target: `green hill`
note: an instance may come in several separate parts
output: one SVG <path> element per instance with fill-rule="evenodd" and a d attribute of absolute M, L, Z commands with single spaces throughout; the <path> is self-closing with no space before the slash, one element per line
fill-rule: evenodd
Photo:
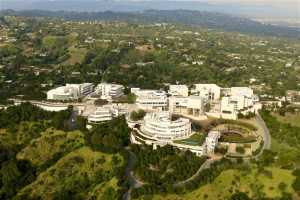
<path fill-rule="evenodd" d="M 74 199 L 85 199 L 87 192 L 93 192 L 95 196 L 103 194 L 101 193 L 97 193 L 94 188 L 107 181 L 111 180 L 113 177 L 113 169 L 123 164 L 120 155 L 114 155 L 93 151 L 88 147 L 84 147 L 68 154 L 44 172 L 40 174 L 34 182 L 25 187 L 17 194 L 16 199 L 65 199 L 69 198 Z M 116 159 L 120 161 L 115 165 Z"/>
<path fill-rule="evenodd" d="M 60 131 L 51 129 L 47 129 L 46 131 L 42 133 L 42 136 L 38 138 L 31 141 L 29 145 L 17 154 L 17 159 L 25 159 L 30 161 L 33 165 L 38 166 L 43 164 L 47 161 L 52 159 L 56 156 L 58 156 L 61 154 L 65 154 L 74 150 L 84 145 L 84 136 L 80 131 L 68 132 Z"/>

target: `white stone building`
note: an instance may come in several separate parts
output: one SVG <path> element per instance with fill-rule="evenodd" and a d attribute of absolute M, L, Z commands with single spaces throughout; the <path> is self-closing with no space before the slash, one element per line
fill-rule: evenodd
<path fill-rule="evenodd" d="M 182 114 L 186 115 L 199 116 L 204 114 L 204 107 L 205 101 L 203 97 L 197 96 L 190 96 L 186 97 L 178 96 L 172 96 L 170 97 L 169 98 L 169 111 L 174 114 Z"/>
<path fill-rule="evenodd" d="M 207 134 L 209 135 L 205 138 L 205 144 L 204 144 L 206 148 L 206 153 L 209 154 L 214 153 L 214 151 L 218 143 L 218 139 L 219 139 L 221 135 L 219 131 L 211 131 Z"/>
<path fill-rule="evenodd" d="M 214 84 L 194 84 L 194 87 L 191 91 L 192 94 L 197 95 L 201 97 L 205 98 L 209 101 L 211 102 L 218 101 L 220 99 L 221 93 L 221 89 L 218 85 Z"/>
<path fill-rule="evenodd" d="M 229 89 L 231 90 L 225 90 L 228 92 L 224 95 L 228 95 L 223 97 L 222 96 L 221 105 L 221 117 L 227 119 L 231 119 L 236 120 L 238 117 L 238 113 L 246 114 L 250 112 L 257 112 L 257 110 L 261 108 L 260 104 L 257 102 L 259 101 L 258 97 L 254 94 L 252 89 L 247 87 L 233 87 Z"/>
<path fill-rule="evenodd" d="M 107 121 L 112 120 L 112 118 L 113 116 L 109 107 L 98 107 L 95 112 L 89 115 L 88 118 L 88 123 L 91 124 L 95 124 Z"/>
<path fill-rule="evenodd" d="M 250 98 L 252 98 L 254 95 L 254 93 L 252 89 L 248 87 L 232 87 L 230 88 L 231 94 L 229 95 L 234 96 L 244 96 Z"/>
<path fill-rule="evenodd" d="M 140 90 L 134 93 L 137 95 L 136 102 L 137 106 L 141 109 L 146 110 L 154 110 L 159 111 L 166 110 L 168 103 L 168 99 L 166 94 L 164 91 L 156 90 Z"/>
<path fill-rule="evenodd" d="M 84 83 L 82 84 L 66 84 L 66 86 L 62 86 L 48 91 L 47 94 L 47 99 L 50 100 L 76 100 L 89 94 L 92 92 L 93 92 L 93 87 L 94 87 L 92 83 Z"/>
<path fill-rule="evenodd" d="M 142 133 L 144 134 L 151 139 L 157 140 L 160 141 L 169 141 L 187 138 L 188 137 L 192 134 L 191 127 L 191 123 L 189 119 L 183 118 L 179 118 L 175 120 L 172 120 L 172 115 L 168 112 L 155 112 L 153 113 L 147 113 L 145 117 L 142 125 L 141 128 Z"/>
<path fill-rule="evenodd" d="M 191 123 L 189 119 L 185 118 L 172 119 L 171 112 L 155 112 L 153 113 L 149 113 L 145 116 L 143 121 L 141 125 L 137 127 L 135 126 L 133 127 L 133 131 L 130 136 L 131 142 L 137 144 L 142 144 L 153 145 L 154 150 L 158 146 L 164 146 L 168 144 L 184 151 L 188 150 L 194 153 L 198 156 L 214 153 L 214 151 L 218 143 L 218 139 L 220 138 L 220 132 L 216 131 L 211 131 L 208 135 L 205 141 L 202 145 L 191 145 L 184 143 L 178 142 L 178 140 L 183 140 L 189 138 L 193 133 L 191 129 Z"/>
<path fill-rule="evenodd" d="M 116 105 L 104 105 L 106 106 L 98 107 L 95 109 L 97 110 L 89 115 L 88 116 L 88 123 L 91 124 L 97 124 L 103 122 L 112 120 L 114 117 L 118 117 L 118 116 L 127 114 L 127 110 L 126 109 Z"/>
<path fill-rule="evenodd" d="M 101 84 L 98 84 L 95 90 L 97 94 L 101 95 L 101 99 L 111 100 L 111 99 L 120 97 L 121 96 L 125 93 L 123 93 L 124 89 L 124 86 L 117 84 L 103 83 L 99 83 Z"/>
<path fill-rule="evenodd" d="M 171 85 L 170 84 L 168 93 L 173 96 L 181 96 L 185 97 L 189 96 L 189 88 L 185 85 Z"/>

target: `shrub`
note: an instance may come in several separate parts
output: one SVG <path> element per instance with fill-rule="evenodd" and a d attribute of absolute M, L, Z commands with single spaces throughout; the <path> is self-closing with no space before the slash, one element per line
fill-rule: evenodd
<path fill-rule="evenodd" d="M 143 110 L 137 110 L 139 111 L 133 111 L 130 115 L 130 117 L 133 121 L 137 121 L 143 119 L 144 115 L 145 117 L 146 112 Z"/>
<path fill-rule="evenodd" d="M 245 152 L 245 151 L 244 147 L 242 147 L 238 146 L 237 148 L 236 146 L 236 152 L 241 153 L 239 154 L 244 154 Z"/>
<path fill-rule="evenodd" d="M 293 189 L 299 194 L 300 194 L 300 177 L 297 177 L 292 185 Z"/>

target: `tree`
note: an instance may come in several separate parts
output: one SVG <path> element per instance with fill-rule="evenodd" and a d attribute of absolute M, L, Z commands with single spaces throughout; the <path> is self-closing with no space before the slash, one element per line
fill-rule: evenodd
<path fill-rule="evenodd" d="M 293 189 L 299 194 L 300 194 L 300 177 L 296 177 L 296 178 L 292 185 Z"/>
<path fill-rule="evenodd" d="M 241 153 L 239 154 L 244 154 L 245 152 L 245 151 L 244 147 L 239 146 L 237 147 L 236 148 L 236 152 Z"/>
<path fill-rule="evenodd" d="M 143 118 L 146 114 L 146 112 L 145 111 L 140 109 L 141 110 L 131 112 L 130 117 L 133 121 L 137 121 L 143 119 Z"/>
<path fill-rule="evenodd" d="M 277 153 L 270 151 L 272 150 L 264 150 L 262 154 L 260 159 L 260 163 L 261 163 L 265 166 L 267 166 L 273 163 L 274 162 L 274 158 L 276 154 Z"/>
<path fill-rule="evenodd" d="M 236 193 L 231 196 L 231 200 L 251 200 L 246 193 L 242 192 L 238 192 Z"/>

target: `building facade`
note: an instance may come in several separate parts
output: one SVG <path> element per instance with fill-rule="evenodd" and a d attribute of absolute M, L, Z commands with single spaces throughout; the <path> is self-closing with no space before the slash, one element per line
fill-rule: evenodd
<path fill-rule="evenodd" d="M 120 97 L 120 96 L 124 95 L 123 90 L 124 92 L 124 86 L 117 84 L 101 83 L 102 84 L 98 84 L 95 90 L 97 94 L 101 95 L 101 99 L 111 100 L 112 99 Z"/>
<path fill-rule="evenodd" d="M 91 124 L 97 124 L 103 122 L 112 120 L 112 118 L 113 116 L 111 111 L 110 108 L 106 107 L 98 107 L 95 112 L 89 115 L 88 118 L 88 123 Z"/>
<path fill-rule="evenodd" d="M 91 83 L 84 83 L 82 84 L 66 84 L 66 86 L 62 86 L 48 91 L 47 94 L 47 99 L 50 100 L 62 100 L 60 101 L 69 100 L 76 100 L 89 94 L 92 92 L 93 92 L 93 84 Z"/>
<path fill-rule="evenodd" d="M 190 96 L 186 97 L 180 96 L 172 96 L 170 97 L 169 98 L 169 111 L 174 114 L 182 114 L 186 115 L 199 116 L 204 114 L 204 110 L 205 100 L 203 97 L 197 96 Z"/>
<path fill-rule="evenodd" d="M 136 99 L 136 103 L 139 108 L 144 110 L 161 111 L 166 110 L 168 105 L 168 99 L 166 94 L 164 91 L 156 90 L 148 90 L 144 91 L 140 90 L 141 91 L 136 92 L 137 97 Z"/>
<path fill-rule="evenodd" d="M 161 141 L 169 141 L 181 139 L 186 138 L 190 136 L 192 132 L 191 129 L 191 123 L 189 119 L 183 118 L 179 118 L 175 120 L 172 120 L 172 115 L 168 112 L 157 112 L 153 113 L 149 113 L 144 117 L 144 121 L 141 127 L 141 131 L 146 135 L 152 139 L 153 139 Z"/>
<path fill-rule="evenodd" d="M 194 88 L 192 89 L 191 93 L 195 95 L 200 96 L 206 99 L 211 102 L 220 100 L 221 94 L 221 89 L 218 85 L 214 84 L 194 84 Z"/>
<path fill-rule="evenodd" d="M 189 96 L 189 88 L 185 85 L 171 85 L 170 84 L 168 93 L 173 96 L 181 96 L 185 97 Z"/>
<path fill-rule="evenodd" d="M 103 122 L 112 120 L 115 116 L 116 117 L 127 114 L 127 110 L 124 108 L 120 106 L 116 105 L 104 105 L 106 106 L 98 107 L 97 106 L 96 111 L 89 115 L 88 116 L 88 123 L 91 124 L 97 124 Z"/>

